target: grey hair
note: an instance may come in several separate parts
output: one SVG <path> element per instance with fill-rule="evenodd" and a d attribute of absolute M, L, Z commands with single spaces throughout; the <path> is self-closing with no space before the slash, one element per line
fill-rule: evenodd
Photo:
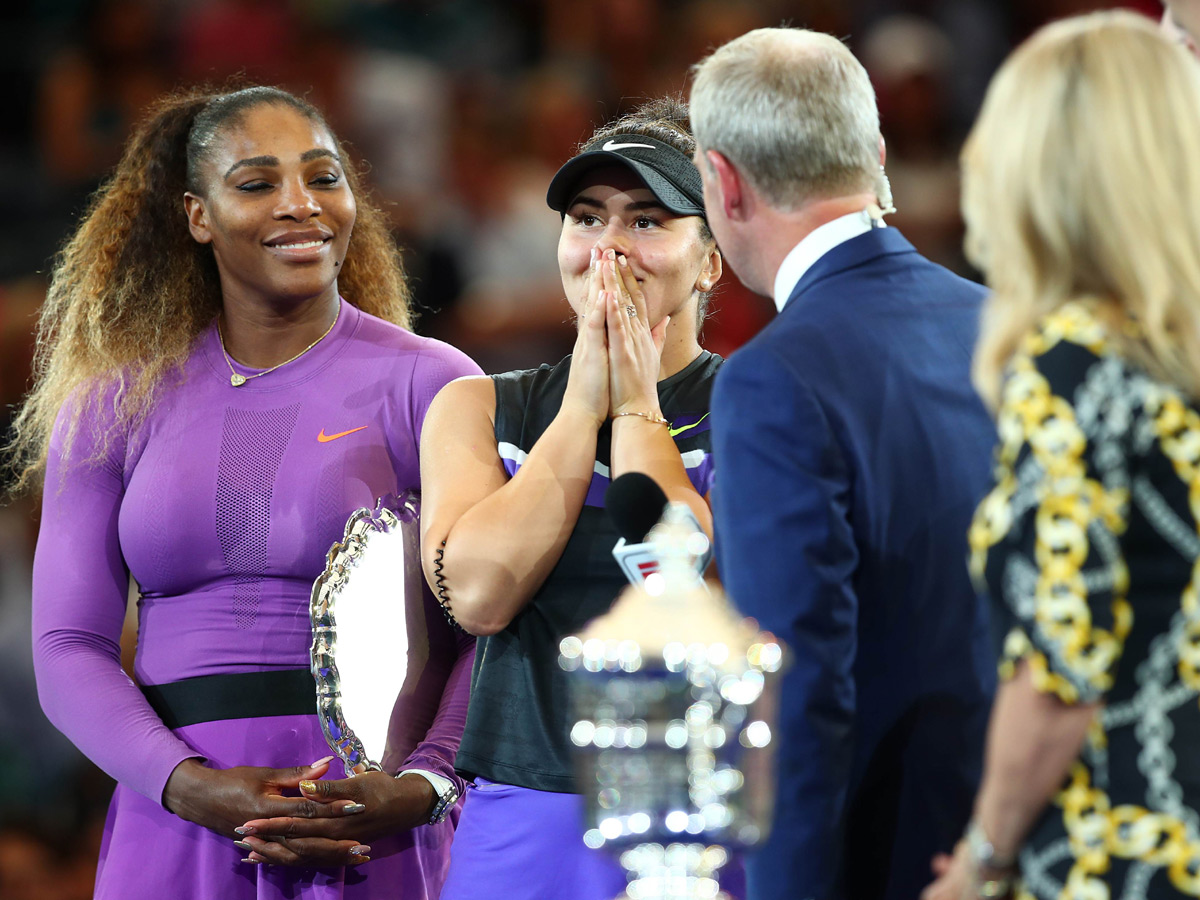
<path fill-rule="evenodd" d="M 694 135 L 701 150 L 716 150 L 733 162 L 768 203 L 779 209 L 792 210 L 811 199 L 868 191 L 882 193 L 879 160 L 879 118 L 873 89 L 865 69 L 841 41 L 829 35 L 802 29 L 761 27 L 727 43 L 693 67 L 690 113 Z"/>

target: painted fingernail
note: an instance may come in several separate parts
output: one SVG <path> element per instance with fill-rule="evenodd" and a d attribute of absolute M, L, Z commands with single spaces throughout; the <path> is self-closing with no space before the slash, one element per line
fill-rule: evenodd
<path fill-rule="evenodd" d="M 256 865 L 262 865 L 263 860 L 252 858 L 247 857 L 242 859 L 241 862 Z"/>
<path fill-rule="evenodd" d="M 238 840 L 240 841 L 234 841 L 234 843 L 238 848 L 248 852 L 253 851 L 254 848 L 247 842 Z"/>
<path fill-rule="evenodd" d="M 349 850 L 350 854 L 355 856 L 364 857 L 371 851 L 371 847 L 368 845 L 357 845 Z"/>
<path fill-rule="evenodd" d="M 628 263 L 627 264 L 627 259 L 623 254 L 617 258 L 619 263 L 622 267 L 627 267 Z"/>
<path fill-rule="evenodd" d="M 311 780 L 303 780 L 299 782 L 299 788 L 304 792 L 315 792 L 316 790 L 315 782 Z"/>
<path fill-rule="evenodd" d="M 616 257 L 616 253 L 614 249 L 610 249 L 606 251 L 606 255 L 609 260 L 614 260 Z"/>
<path fill-rule="evenodd" d="M 343 813 L 348 815 L 353 814 L 360 813 L 366 809 L 366 805 L 359 803 L 352 803 L 343 807 Z"/>
<path fill-rule="evenodd" d="M 331 762 L 335 758 L 332 756 L 327 756 L 310 764 L 310 768 L 317 768 L 327 763 Z"/>
<path fill-rule="evenodd" d="M 251 826 L 241 826 L 234 829 L 235 833 L 242 835 L 250 835 L 256 833 L 256 829 Z"/>

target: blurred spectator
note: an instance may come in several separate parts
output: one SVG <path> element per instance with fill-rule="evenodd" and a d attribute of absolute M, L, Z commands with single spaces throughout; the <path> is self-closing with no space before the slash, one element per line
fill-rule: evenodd
<path fill-rule="evenodd" d="M 173 79 L 164 49 L 162 26 L 156 5 L 147 0 L 87 0 L 65 44 L 50 58 L 39 89 L 38 124 L 42 160 L 49 178 L 61 186 L 89 190 L 116 164 L 127 132 L 147 104 L 169 87 Z"/>
<path fill-rule="evenodd" d="M 452 175 L 463 215 L 454 231 L 463 279 L 463 289 L 447 339 L 461 347 L 489 373 L 533 366 L 544 360 L 558 360 L 570 352 L 575 333 L 568 309 L 564 305 L 556 252 L 562 219 L 545 205 L 546 187 L 560 162 L 574 154 L 576 145 L 589 131 L 589 111 L 593 104 L 585 74 L 564 65 L 546 65 L 530 71 L 509 89 L 507 113 L 501 117 L 492 109 L 468 103 L 463 110 L 475 114 L 477 127 L 459 133 Z"/>
<path fill-rule="evenodd" d="M 292 75 L 298 63 L 310 64 L 300 53 L 300 23 L 292 4 L 266 0 L 209 0 L 181 6 L 181 17 L 176 28 L 179 75 L 184 82 L 219 82 L 237 73 L 254 82 L 294 84 Z"/>
<path fill-rule="evenodd" d="M 930 20 L 910 15 L 893 15 L 875 23 L 857 47 L 876 89 L 883 133 L 887 144 L 886 166 L 897 210 L 893 221 L 926 257 L 962 273 L 968 269 L 961 250 L 962 230 L 959 207 L 957 146 L 950 132 L 949 88 L 952 81 L 952 45 L 946 34 Z"/>
<path fill-rule="evenodd" d="M 444 70 L 423 57 L 379 49 L 364 49 L 350 55 L 346 62 L 341 94 L 337 121 L 354 140 L 356 153 L 368 161 L 373 188 L 386 202 L 395 227 L 424 237 L 439 230 L 444 219 L 443 204 L 446 189 L 444 165 L 448 149 L 447 121 L 451 112 L 451 82 Z"/>

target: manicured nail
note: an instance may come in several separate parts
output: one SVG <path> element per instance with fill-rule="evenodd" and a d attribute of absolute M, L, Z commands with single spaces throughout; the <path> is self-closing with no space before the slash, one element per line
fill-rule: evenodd
<path fill-rule="evenodd" d="M 330 762 L 334 759 L 334 756 L 327 756 L 310 764 L 310 768 L 317 768 L 322 766 Z"/>
<path fill-rule="evenodd" d="M 248 843 L 244 841 L 234 841 L 235 846 L 245 851 L 250 852 L 255 849 Z"/>
<path fill-rule="evenodd" d="M 247 857 L 242 859 L 241 862 L 256 865 L 261 865 L 263 861 L 259 859 L 256 859 Z"/>
<path fill-rule="evenodd" d="M 606 251 L 606 255 L 609 260 L 614 260 L 616 257 L 616 253 L 614 249 L 610 249 Z"/>
<path fill-rule="evenodd" d="M 365 857 L 371 851 L 371 847 L 368 845 L 360 845 L 350 848 L 349 853 L 354 856 Z"/>
<path fill-rule="evenodd" d="M 303 780 L 299 782 L 299 787 L 301 791 L 311 793 L 316 791 L 315 781 L 310 780 Z"/>
<path fill-rule="evenodd" d="M 623 254 L 617 258 L 619 263 L 622 267 L 627 267 L 628 263 L 627 264 L 627 259 Z"/>
<path fill-rule="evenodd" d="M 361 813 L 366 809 L 366 805 L 359 803 L 352 803 L 343 807 L 343 814 L 348 814 L 346 815 Z"/>
<path fill-rule="evenodd" d="M 242 835 L 250 835 L 256 833 L 256 829 L 251 826 L 241 826 L 234 829 L 235 833 Z"/>

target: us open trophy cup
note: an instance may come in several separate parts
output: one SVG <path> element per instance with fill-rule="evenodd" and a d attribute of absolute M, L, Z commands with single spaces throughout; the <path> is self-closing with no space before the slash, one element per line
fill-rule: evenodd
<path fill-rule="evenodd" d="M 729 898 L 718 886 L 717 874 L 733 852 L 750 848 L 765 840 L 770 822 L 774 789 L 772 771 L 778 679 L 774 677 L 784 663 L 781 643 L 735 612 L 717 590 L 709 590 L 697 575 L 698 560 L 707 555 L 708 539 L 687 515 L 671 505 L 644 545 L 659 562 L 641 586 L 628 586 L 610 611 L 560 643 L 560 665 L 571 675 L 572 733 L 578 783 L 586 801 L 585 844 L 617 854 L 629 880 L 626 896 L 632 900 L 682 900 L 686 898 Z"/>

